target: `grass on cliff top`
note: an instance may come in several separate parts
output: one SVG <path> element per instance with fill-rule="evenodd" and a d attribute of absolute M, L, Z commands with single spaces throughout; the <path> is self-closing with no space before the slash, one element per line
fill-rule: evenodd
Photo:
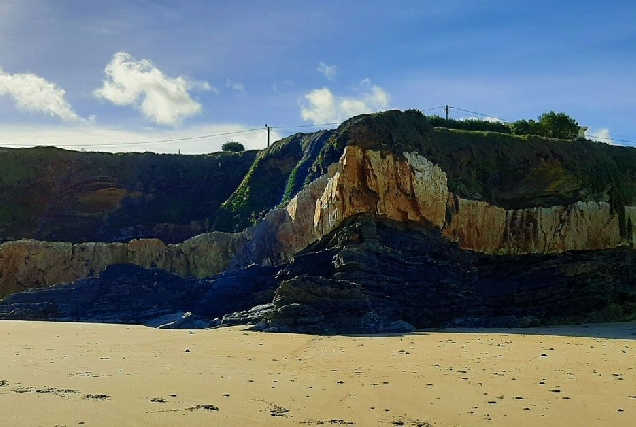
<path fill-rule="evenodd" d="M 330 135 L 331 131 L 320 131 L 312 134 L 299 133 L 277 141 L 268 148 L 259 153 L 254 163 L 241 183 L 231 196 L 224 202 L 216 215 L 215 229 L 225 231 L 236 231 L 241 230 L 251 225 L 270 210 L 282 203 L 288 202 L 302 187 L 309 170 L 318 152 Z"/>
<path fill-rule="evenodd" d="M 446 171 L 451 190 L 463 197 L 487 201 L 493 204 L 512 209 L 536 206 L 564 205 L 581 200 L 606 201 L 624 205 L 634 203 L 636 196 L 636 149 L 609 145 L 587 140 L 560 140 L 531 136 L 516 136 L 491 132 L 471 132 L 438 128 L 434 130 L 435 139 L 427 143 L 421 153 Z"/>

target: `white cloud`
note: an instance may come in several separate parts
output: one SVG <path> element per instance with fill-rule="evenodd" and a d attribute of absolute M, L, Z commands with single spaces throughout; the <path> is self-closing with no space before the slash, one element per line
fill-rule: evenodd
<path fill-rule="evenodd" d="M 130 55 L 124 52 L 120 52 L 115 54 L 110 63 L 106 66 L 105 71 L 108 79 L 103 82 L 103 87 L 94 91 L 94 95 L 121 106 L 132 105 L 141 110 L 145 117 L 161 125 L 179 125 L 183 119 L 200 113 L 202 108 L 200 104 L 193 100 L 188 92 L 190 90 L 215 90 L 206 82 L 199 82 L 191 81 L 182 76 L 171 78 L 165 75 L 148 60 L 144 59 L 137 61 Z"/>
<path fill-rule="evenodd" d="M 245 90 L 244 84 L 241 82 L 234 81 L 228 77 L 226 85 L 229 88 L 242 92 Z"/>
<path fill-rule="evenodd" d="M 337 122 L 341 122 L 355 115 L 380 111 L 388 109 L 390 96 L 385 90 L 364 80 L 362 86 L 370 86 L 357 97 L 342 97 L 334 95 L 329 88 L 316 89 L 304 95 L 309 105 L 301 105 L 301 115 L 304 121 L 311 121 L 315 124 Z"/>
<path fill-rule="evenodd" d="M 331 81 L 332 80 L 334 79 L 337 74 L 337 66 L 335 65 L 327 65 L 324 61 L 320 61 L 318 66 L 317 71 L 324 75 L 324 77 Z"/>
<path fill-rule="evenodd" d="M 82 120 L 73 110 L 70 104 L 64 99 L 65 91 L 54 84 L 34 74 L 9 74 L 5 72 L 0 67 L 0 96 L 7 94 L 11 96 L 19 110 L 29 112 L 40 112 L 52 116 L 56 116 L 65 121 L 73 121 Z"/>
<path fill-rule="evenodd" d="M 99 126 L 87 121 L 77 126 L 6 126 L 0 127 L 0 138 L 3 142 L 3 147 L 11 147 L 56 146 L 64 149 L 109 152 L 145 152 L 195 154 L 202 154 L 221 151 L 222 144 L 229 141 L 236 141 L 242 143 L 246 149 L 261 149 L 267 147 L 267 131 L 264 127 L 255 129 L 239 124 L 225 124 L 201 126 L 178 130 L 164 129 L 125 130 Z M 277 141 L 283 137 L 275 130 L 271 130 L 271 141 Z"/>
<path fill-rule="evenodd" d="M 610 130 L 606 128 L 602 128 L 598 130 L 593 130 L 590 127 L 585 133 L 585 137 L 588 139 L 613 145 L 616 145 L 612 138 L 610 134 Z"/>

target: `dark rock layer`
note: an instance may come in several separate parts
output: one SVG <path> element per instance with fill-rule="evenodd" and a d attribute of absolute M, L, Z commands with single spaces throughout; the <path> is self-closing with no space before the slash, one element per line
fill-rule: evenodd
<path fill-rule="evenodd" d="M 363 333 L 392 331 L 400 320 L 419 328 L 451 326 L 478 326 L 505 327 L 537 325 L 542 323 L 625 320 L 636 314 L 636 274 L 632 268 L 636 253 L 627 249 L 579 252 L 556 255 L 486 256 L 463 250 L 447 240 L 437 231 L 417 225 L 359 216 L 348 220 L 335 232 L 303 251 L 277 276 L 281 283 L 277 290 L 272 314 L 258 326 L 263 329 L 319 333 Z"/>
<path fill-rule="evenodd" d="M 181 318 L 188 319 L 180 322 L 180 327 L 209 327 L 215 318 L 221 318 L 226 312 L 246 310 L 256 305 L 271 302 L 277 283 L 273 278 L 274 270 L 269 267 L 252 266 L 244 269 L 225 273 L 201 280 L 181 278 L 161 270 L 150 270 L 128 264 L 120 264 L 106 268 L 99 278 L 82 279 L 70 284 L 61 285 L 14 294 L 4 299 L 0 304 L 0 319 L 103 322 L 114 323 L 160 325 Z"/>

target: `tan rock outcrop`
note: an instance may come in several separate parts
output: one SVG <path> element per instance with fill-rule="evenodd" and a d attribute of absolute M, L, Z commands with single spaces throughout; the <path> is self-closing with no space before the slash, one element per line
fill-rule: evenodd
<path fill-rule="evenodd" d="M 620 236 L 617 214 L 611 213 L 609 204 L 602 202 L 578 202 L 569 206 L 540 207 L 515 210 L 507 210 L 479 201 L 467 200 L 458 198 L 450 223 L 444 225 L 443 232 L 449 239 L 458 242 L 462 248 L 493 254 L 554 253 L 572 250 L 601 249 L 616 247 L 626 242 Z"/>
<path fill-rule="evenodd" d="M 400 221 L 427 221 L 438 227 L 443 226 L 445 215 L 445 207 L 448 197 L 448 189 L 446 175 L 440 168 L 419 155 L 407 153 L 403 159 L 393 154 L 386 154 L 349 145 L 345 150 L 335 174 L 330 178 L 322 195 L 316 203 L 315 228 L 323 235 L 329 232 L 343 219 L 359 213 L 368 213 Z"/>
<path fill-rule="evenodd" d="M 316 204 L 315 227 L 319 235 L 328 233 L 344 218 L 359 213 L 368 213 L 400 221 L 425 221 L 441 229 L 444 235 L 466 249 L 493 254 L 553 253 L 573 250 L 600 249 L 617 247 L 631 241 L 636 237 L 632 226 L 632 238 L 624 238 L 620 235 L 618 215 L 612 212 L 609 204 L 604 202 L 578 202 L 568 206 L 539 207 L 515 210 L 507 210 L 481 201 L 461 199 L 449 192 L 446 175 L 441 169 L 417 153 L 403 153 L 404 158 L 351 146 L 345 148 L 338 169 L 328 182 L 324 192 Z M 627 206 L 626 218 L 636 225 L 636 207 Z"/>
<path fill-rule="evenodd" d="M 480 201 L 463 199 L 451 195 L 447 207 L 452 215 L 452 221 L 443 225 L 444 235 L 451 240 L 459 243 L 460 247 L 467 248 L 482 252 L 488 252 L 493 248 L 498 248 L 503 245 L 506 225 L 506 210 Z"/>
<path fill-rule="evenodd" d="M 208 233 L 187 240 L 179 244 L 166 245 L 158 239 L 145 239 L 133 240 L 127 243 L 96 243 L 92 242 L 76 244 L 65 242 L 43 242 L 32 240 L 22 240 L 3 243 L 0 247 L 0 297 L 29 288 L 35 288 L 70 282 L 83 278 L 96 276 L 108 266 L 121 263 L 130 263 L 149 268 L 160 268 L 183 277 L 191 276 L 202 277 L 222 271 L 229 265 L 242 241 L 242 234 Z"/>

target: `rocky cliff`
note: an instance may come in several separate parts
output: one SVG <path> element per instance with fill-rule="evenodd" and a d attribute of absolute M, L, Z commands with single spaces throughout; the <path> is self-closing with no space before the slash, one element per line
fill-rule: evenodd
<path fill-rule="evenodd" d="M 255 225 L 233 233 L 211 232 L 172 245 L 153 239 L 134 240 L 127 243 L 49 243 L 30 241 L 10 242 L 0 246 L 0 292 L 4 295 L 24 288 L 46 286 L 97 275 L 109 265 L 123 263 L 161 269 L 182 277 L 204 277 L 224 271 L 239 271 L 253 264 L 281 268 L 275 306 L 265 326 L 289 330 L 316 330 L 324 320 L 334 331 L 391 330 L 390 323 L 401 320 L 422 328 L 441 318 L 444 324 L 464 322 L 456 308 L 463 308 L 475 318 L 484 319 L 510 316 L 523 324 L 522 318 L 565 319 L 561 304 L 565 297 L 579 301 L 578 309 L 598 312 L 615 303 L 621 310 L 613 319 L 629 316 L 633 297 L 632 276 L 627 270 L 633 256 L 634 228 L 634 165 L 623 164 L 635 151 L 586 142 L 554 141 L 462 132 L 449 138 L 446 130 L 432 129 L 420 113 L 410 111 L 361 116 L 350 120 L 334 132 L 293 136 L 260 155 L 237 189 L 222 206 L 237 223 L 251 217 Z M 601 281 L 610 284 L 607 298 L 585 296 L 602 294 Z M 430 301 L 429 314 L 417 314 L 423 300 Z M 524 310 L 506 310 L 511 301 Z M 275 180 L 265 178 L 277 172 L 283 177 Z M 335 310 L 334 317 L 324 313 Z"/>
<path fill-rule="evenodd" d="M 97 278 L 80 279 L 71 284 L 56 286 L 14 294 L 6 298 L 0 305 L 0 319 L 15 319 L 69 321 L 80 321 L 143 324 L 158 327 L 204 328 L 221 323 L 218 319 L 229 311 L 242 311 L 271 302 L 277 283 L 273 276 L 275 272 L 273 267 L 251 266 L 241 270 L 214 275 L 204 279 L 182 278 L 157 269 L 146 269 L 128 264 L 110 266 Z"/>
<path fill-rule="evenodd" d="M 490 205 L 486 202 L 461 198 L 452 193 L 448 186 L 446 172 L 418 153 L 391 154 L 349 146 L 345 150 L 336 172 L 329 180 L 323 195 L 318 199 L 314 226 L 326 235 L 344 219 L 359 213 L 368 213 L 379 217 L 406 222 L 411 221 L 427 223 L 441 230 L 448 239 L 459 243 L 460 247 L 480 252 L 494 254 L 552 253 L 577 250 L 603 249 L 632 244 L 635 232 L 630 227 L 630 235 L 621 235 L 618 215 L 607 202 L 577 202 L 567 206 L 536 207 L 512 210 Z M 623 206 L 625 222 L 636 223 L 636 206 Z"/>
<path fill-rule="evenodd" d="M 357 214 L 343 220 L 337 228 L 295 255 L 293 259 L 276 267 L 254 265 L 201 279 L 181 278 L 157 269 L 148 270 L 130 265 L 109 266 L 98 278 L 81 279 L 73 283 L 13 294 L 0 302 L 0 318 L 135 323 L 166 327 L 202 327 L 251 323 L 259 330 L 313 333 L 376 333 L 407 332 L 417 328 L 460 326 L 514 327 L 567 322 L 596 321 L 618 321 L 633 318 L 636 311 L 636 274 L 633 269 L 636 252 L 628 248 L 548 254 L 490 255 L 463 249 L 443 236 L 440 229 L 424 223 L 397 221 L 366 214 Z"/>
<path fill-rule="evenodd" d="M 394 154 L 348 146 L 330 174 L 315 180 L 291 200 L 284 209 L 274 209 L 257 225 L 238 233 L 213 232 L 200 235 L 179 244 L 166 244 L 156 239 L 133 240 L 127 243 L 83 243 L 79 244 L 29 241 L 8 242 L 0 246 L 0 283 L 3 296 L 28 287 L 40 287 L 93 276 L 111 264 L 130 263 L 149 268 L 159 268 L 183 277 L 202 277 L 221 272 L 230 267 L 236 269 L 253 263 L 275 265 L 291 259 L 298 251 L 337 228 L 344 219 L 362 213 L 397 221 L 427 224 L 440 230 L 445 237 L 458 243 L 462 248 L 492 254 L 555 253 L 568 251 L 613 248 L 633 242 L 633 235 L 621 237 L 618 216 L 606 202 L 578 202 L 572 205 L 508 210 L 490 205 L 486 202 L 462 199 L 449 191 L 445 172 L 418 153 Z M 636 208 L 628 206 L 624 210 L 628 222 L 636 221 Z"/>

